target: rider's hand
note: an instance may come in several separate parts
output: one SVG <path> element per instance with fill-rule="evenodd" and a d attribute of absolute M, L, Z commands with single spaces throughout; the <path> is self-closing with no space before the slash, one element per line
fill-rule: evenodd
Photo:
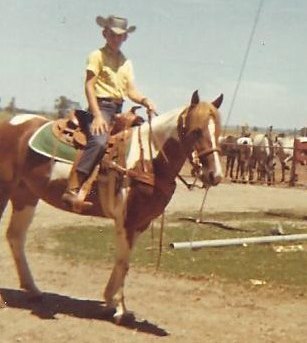
<path fill-rule="evenodd" d="M 108 132 L 109 129 L 108 124 L 102 116 L 103 115 L 97 115 L 96 117 L 95 115 L 92 123 L 91 126 L 91 133 L 94 135 L 99 135 L 103 133 Z"/>
<path fill-rule="evenodd" d="M 156 107 L 154 103 L 149 99 L 148 98 L 144 98 L 142 101 L 142 105 L 147 108 L 147 113 L 151 114 L 152 113 L 156 113 Z"/>

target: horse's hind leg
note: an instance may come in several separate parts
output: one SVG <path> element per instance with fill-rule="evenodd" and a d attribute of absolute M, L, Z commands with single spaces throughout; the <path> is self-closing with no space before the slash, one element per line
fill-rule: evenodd
<path fill-rule="evenodd" d="M 27 230 L 32 221 L 38 200 L 38 198 L 31 193 L 24 185 L 20 185 L 14 192 L 11 198 L 12 204 L 12 213 L 7 232 L 7 237 L 16 266 L 20 282 L 20 287 L 30 292 L 34 296 L 38 296 L 42 294 L 35 284 L 29 267 L 25 253 L 25 246 Z"/>
<path fill-rule="evenodd" d="M 9 201 L 10 191 L 9 187 L 7 187 L 5 183 L 0 181 L 0 219 L 1 219 L 4 212 L 6 208 L 8 201 Z"/>

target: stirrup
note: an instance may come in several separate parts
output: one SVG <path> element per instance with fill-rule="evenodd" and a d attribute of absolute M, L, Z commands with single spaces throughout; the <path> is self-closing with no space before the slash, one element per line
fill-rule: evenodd
<path fill-rule="evenodd" d="M 79 194 L 78 190 L 66 190 L 62 197 L 62 201 L 68 206 L 69 206 L 71 210 L 77 213 L 82 213 L 90 209 L 93 205 L 93 203 L 88 201 L 84 201 L 83 199 L 79 198 Z"/>

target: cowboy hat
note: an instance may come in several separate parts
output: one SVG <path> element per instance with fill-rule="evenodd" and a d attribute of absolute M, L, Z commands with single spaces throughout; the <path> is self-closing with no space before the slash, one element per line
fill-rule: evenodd
<path fill-rule="evenodd" d="M 136 28 L 136 26 L 132 26 L 128 27 L 128 22 L 126 18 L 116 17 L 112 15 L 104 19 L 102 16 L 97 16 L 96 21 L 96 22 L 100 27 L 104 28 L 108 28 L 112 30 L 115 34 L 121 34 L 134 32 Z"/>

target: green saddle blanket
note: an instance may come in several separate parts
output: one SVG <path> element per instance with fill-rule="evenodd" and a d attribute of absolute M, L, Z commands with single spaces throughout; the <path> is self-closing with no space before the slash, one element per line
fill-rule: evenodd
<path fill-rule="evenodd" d="M 45 124 L 36 131 L 32 136 L 29 142 L 29 145 L 31 149 L 40 154 L 46 156 L 55 160 L 60 161 L 67 163 L 72 164 L 75 159 L 77 152 L 75 148 L 61 141 L 53 134 L 52 130 L 53 120 Z"/>

